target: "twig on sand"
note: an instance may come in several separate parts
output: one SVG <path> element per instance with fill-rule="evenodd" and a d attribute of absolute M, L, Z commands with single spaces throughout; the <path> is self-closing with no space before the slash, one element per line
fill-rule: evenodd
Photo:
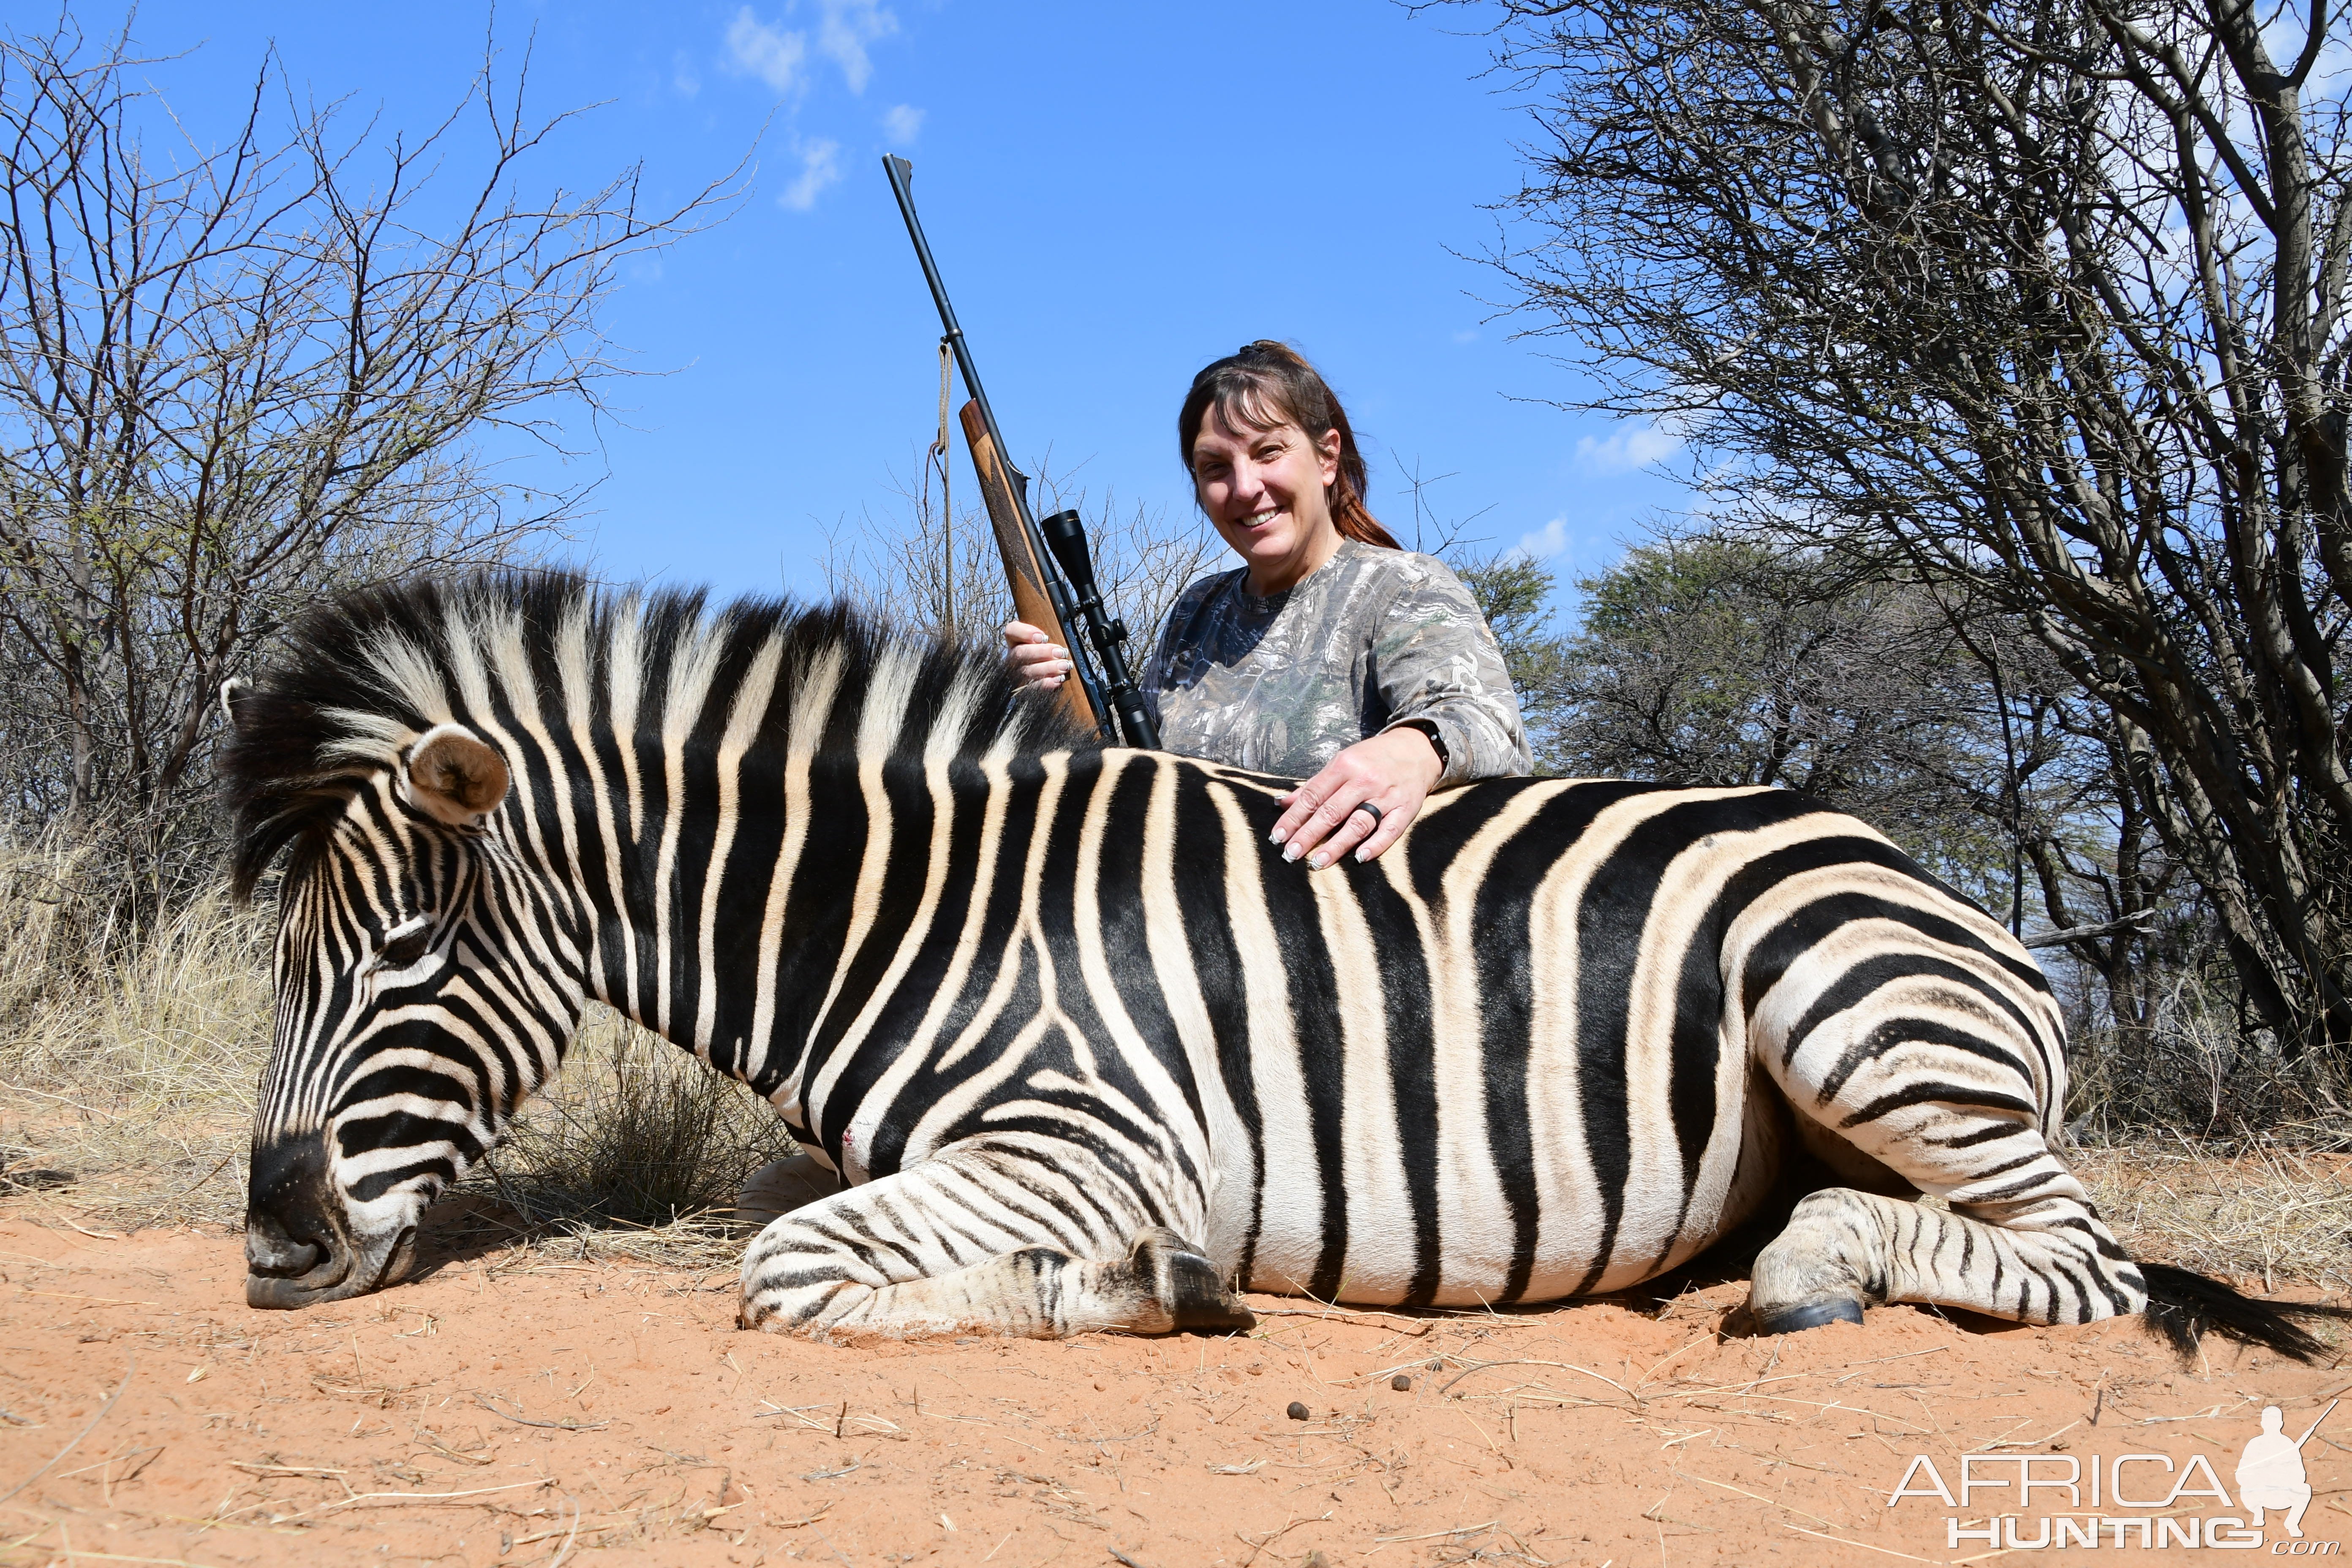
<path fill-rule="evenodd" d="M 501 1409 L 490 1399 L 478 1394 L 475 1398 L 478 1405 L 511 1422 L 529 1426 L 562 1431 L 582 1432 L 602 1430 L 610 1425 L 609 1419 L 586 1424 L 568 1419 L 558 1421 L 548 1421 L 527 1418 Z"/>
<path fill-rule="evenodd" d="M 1460 1527 L 1412 1535 L 1374 1536 L 1375 1544 L 1385 1544 L 1464 1536 L 1493 1530 L 1500 1523 L 1496 1519 L 1478 1525 Z"/>
<path fill-rule="evenodd" d="M 1637 1405 L 1644 1403 L 1640 1396 L 1616 1381 L 1586 1368 L 1570 1363 L 1532 1359 L 1506 1359 L 1472 1363 L 1435 1392 L 1441 1396 L 1465 1379 L 1477 1373 L 1501 1366 L 1518 1365 L 1533 1365 L 1553 1367 L 1577 1373 L 1601 1382 L 1615 1389 Z"/>
<path fill-rule="evenodd" d="M 556 1484 L 551 1477 L 485 1488 L 442 1493 L 387 1492 L 352 1495 L 296 1514 L 281 1516 L 272 1522 L 284 1523 L 316 1514 L 373 1501 L 445 1502 L 525 1488 L 542 1488 Z"/>
<path fill-rule="evenodd" d="M 1432 1321 L 1409 1318 L 1399 1314 L 1372 1310 L 1328 1307 L 1312 1310 L 1261 1307 L 1254 1307 L 1250 1310 L 1257 1316 L 1294 1316 L 1318 1319 L 1355 1319 L 1381 1318 L 1408 1326 L 1405 1331 L 1412 1337 L 1424 1337 L 1436 1326 Z"/>
<path fill-rule="evenodd" d="M 95 1231 L 85 1228 L 63 1214 L 54 1212 L 47 1217 L 54 1218 L 74 1231 L 94 1239 L 121 1240 L 126 1238 L 116 1233 Z M 89 1552 L 82 1555 L 93 1555 Z"/>
<path fill-rule="evenodd" d="M 1913 1562 L 1932 1563 L 1936 1560 L 1922 1558 L 1842 1537 L 1828 1534 L 1782 1521 L 1783 1526 L 1814 1537 L 1845 1545 L 1855 1546 Z"/>
<path fill-rule="evenodd" d="M 1323 1514 L 1310 1518 L 1295 1519 L 1277 1529 L 1265 1533 L 1261 1538 L 1255 1540 L 1236 1531 L 1236 1539 L 1252 1548 L 1251 1557 L 1245 1561 L 1244 1568 L 1275 1540 L 1292 1530 L 1305 1525 L 1330 1521 L 1333 1510 L 1326 1510 Z"/>
<path fill-rule="evenodd" d="M 127 1386 L 135 1372 L 135 1360 L 127 1356 L 126 1375 L 80 1431 L 47 1461 L 5 1494 L 0 1494 L 0 1504 L 8 1501 L 32 1485 L 75 1448 L 105 1416 Z"/>
<path fill-rule="evenodd" d="M 565 1500 L 572 1501 L 572 1515 L 569 1531 L 562 1546 L 551 1560 L 549 1568 L 558 1568 L 570 1552 L 577 1536 L 583 1512 L 582 1505 L 575 1500 Z"/>
<path fill-rule="evenodd" d="M 178 1192 L 173 1194 L 145 1220 L 132 1227 L 134 1232 L 149 1227 L 163 1215 L 173 1203 L 192 1194 L 216 1176 L 234 1158 L 237 1151 L 233 1148 L 205 1174 Z"/>

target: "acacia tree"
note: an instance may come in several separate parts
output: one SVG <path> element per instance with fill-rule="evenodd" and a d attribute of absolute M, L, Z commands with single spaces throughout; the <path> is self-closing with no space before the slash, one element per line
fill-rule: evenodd
<path fill-rule="evenodd" d="M 1500 0 L 1497 67 L 1528 95 L 1537 130 L 1517 243 L 1494 256 L 1537 328 L 1580 342 L 1620 387 L 1580 406 L 1682 421 L 1706 455 L 1719 511 L 1776 539 L 1807 541 L 2015 616 L 2113 720 L 2115 747 L 2149 826 L 2210 901 L 2249 1005 L 2288 1047 L 2352 1045 L 2352 805 L 2341 641 L 2352 601 L 2352 494 L 2347 494 L 2345 293 L 2352 226 L 2345 100 L 2318 76 L 2338 30 L 2323 0 L 2268 17 L 2241 0 Z"/>
<path fill-rule="evenodd" d="M 47 35 L 0 37 L 0 626 L 6 636 L 0 707 L 0 815 L 102 837 L 154 863 L 197 785 L 217 689 L 293 611 L 320 593 L 406 569 L 505 558 L 523 537 L 566 517 L 581 490 L 530 491 L 501 478 L 485 439 L 557 441 L 559 406 L 594 414 L 619 364 L 595 324 L 623 258 L 686 233 L 725 195 L 716 184 L 660 213 L 641 209 L 635 169 L 590 192 L 526 189 L 525 164 L 568 117 L 526 118 L 520 75 L 501 83 L 488 59 L 467 99 L 421 136 L 343 133 L 333 110 L 299 110 L 272 61 L 258 69 L 241 121 L 217 146 L 200 143 L 143 88 L 126 36 L 93 47 L 68 18 Z M 175 857 L 191 877 L 209 874 L 200 857 Z"/>

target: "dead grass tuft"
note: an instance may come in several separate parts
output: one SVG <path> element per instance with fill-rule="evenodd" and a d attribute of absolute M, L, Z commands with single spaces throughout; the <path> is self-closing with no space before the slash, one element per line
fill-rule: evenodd
<path fill-rule="evenodd" d="M 2138 1256 L 2240 1281 L 2259 1281 L 2263 1293 L 2275 1292 L 2283 1281 L 2302 1281 L 2338 1294 L 2352 1293 L 2352 1155 L 2317 1150 L 2277 1139 L 2225 1143 L 2152 1131 L 2127 1144 L 2071 1147 L 2065 1155 L 2118 1237 Z M 2313 1142 L 2340 1145 L 2343 1140 L 2311 1130 Z"/>
<path fill-rule="evenodd" d="M 752 1170 L 797 1148 L 772 1109 L 747 1089 L 606 1007 L 593 1007 L 554 1087 L 529 1106 L 499 1150 L 461 1184 L 458 1192 L 499 1200 L 512 1233 L 522 1243 L 587 1259 L 603 1258 L 701 1268 L 740 1262 L 744 1236 L 732 1218 L 737 1191 Z"/>
<path fill-rule="evenodd" d="M 103 923 L 81 920 L 76 893 L 89 857 L 47 844 L 0 849 L 0 1144 L 7 1169 L 47 1173 L 36 1185 L 47 1202 L 66 1201 L 110 1224 L 185 1223 L 235 1219 L 243 1204 L 236 1165 L 271 1025 L 266 916 L 231 908 L 222 889 L 205 895 L 160 928 L 130 943 Z"/>

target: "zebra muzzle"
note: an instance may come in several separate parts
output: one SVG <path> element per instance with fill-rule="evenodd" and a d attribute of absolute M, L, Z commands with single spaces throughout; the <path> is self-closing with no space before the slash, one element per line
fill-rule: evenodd
<path fill-rule="evenodd" d="M 246 1246 L 248 1306 L 280 1310 L 356 1294 L 373 1287 L 374 1279 L 354 1280 L 362 1252 L 346 1234 L 327 1173 L 323 1149 L 307 1142 L 292 1146 L 256 1147 L 249 1186 Z"/>
<path fill-rule="evenodd" d="M 278 1310 L 301 1307 L 319 1300 L 333 1299 L 351 1274 L 352 1253 L 327 1237 L 300 1233 L 312 1227 L 291 1228 L 275 1214 L 257 1206 L 248 1212 L 246 1251 L 248 1268 L 247 1293 L 249 1307 Z"/>

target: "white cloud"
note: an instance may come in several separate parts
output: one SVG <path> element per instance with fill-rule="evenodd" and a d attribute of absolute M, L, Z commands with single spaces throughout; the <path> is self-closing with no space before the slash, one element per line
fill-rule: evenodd
<path fill-rule="evenodd" d="M 759 77 L 780 94 L 803 88 L 802 68 L 807 57 L 807 42 L 803 33 L 785 31 L 761 22 L 749 5 L 742 6 L 729 27 L 726 37 L 730 60 L 739 71 Z"/>
<path fill-rule="evenodd" d="M 924 110 L 901 103 L 893 107 L 882 117 L 886 136 L 895 145 L 911 145 L 919 136 L 926 116 Z"/>
<path fill-rule="evenodd" d="M 682 96 L 692 98 L 698 95 L 701 85 L 699 78 L 696 73 L 687 53 L 681 49 L 674 55 L 673 86 Z"/>
<path fill-rule="evenodd" d="M 1588 435 L 1578 439 L 1576 457 L 1588 469 L 1600 473 L 1617 473 L 1647 468 L 1679 451 L 1684 444 L 1682 437 L 1663 430 L 1645 421 L 1630 421 L 1621 425 L 1605 438 L 1597 439 Z"/>
<path fill-rule="evenodd" d="M 792 211 L 809 211 L 822 191 L 841 178 L 839 142 L 827 139 L 803 142 L 795 139 L 794 151 L 801 161 L 801 172 L 779 196 L 780 205 Z"/>
<path fill-rule="evenodd" d="M 898 26 L 895 16 L 874 0 L 821 0 L 822 18 L 818 32 L 818 48 L 839 65 L 851 92 L 862 94 L 873 69 L 865 45 L 896 32 Z"/>
<path fill-rule="evenodd" d="M 749 4 L 740 8 L 725 34 L 730 63 L 740 73 L 759 77 L 778 93 L 798 93 L 805 89 L 812 47 L 808 33 L 762 22 Z M 814 51 L 837 64 L 851 92 L 862 94 L 874 69 L 866 46 L 898 31 L 896 16 L 875 0 L 819 0 L 820 16 L 815 33 Z"/>
<path fill-rule="evenodd" d="M 1553 518 L 1539 530 L 1523 534 L 1515 548 L 1515 552 L 1529 560 L 1543 561 L 1563 554 L 1570 547 L 1566 519 L 1563 515 Z"/>
<path fill-rule="evenodd" d="M 1466 329 L 1451 333 L 1451 341 L 1456 344 L 1466 344 L 1477 340 L 1479 334 L 1476 329 Z"/>

